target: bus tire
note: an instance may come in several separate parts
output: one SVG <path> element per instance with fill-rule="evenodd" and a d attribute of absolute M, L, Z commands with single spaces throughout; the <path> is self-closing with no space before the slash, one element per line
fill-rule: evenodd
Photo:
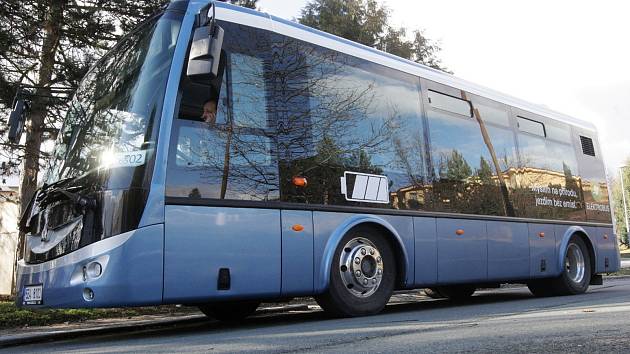
<path fill-rule="evenodd" d="M 452 301 L 463 301 L 469 298 L 473 295 L 476 290 L 476 287 L 472 285 L 453 285 L 449 286 L 441 286 L 436 288 L 439 294 L 448 299 Z"/>
<path fill-rule="evenodd" d="M 375 314 L 381 311 L 390 299 L 395 285 L 397 270 L 393 251 L 388 241 L 375 230 L 369 227 L 361 226 L 353 229 L 344 236 L 335 251 L 331 268 L 329 288 L 326 292 L 316 297 L 316 301 L 328 315 L 336 317 L 351 317 Z"/>
<path fill-rule="evenodd" d="M 553 287 L 557 295 L 575 295 L 585 293 L 589 286 L 592 274 L 590 256 L 586 243 L 578 236 L 572 236 L 567 246 L 563 265 L 564 267 L 561 276 L 552 280 Z"/>
<path fill-rule="evenodd" d="M 581 294 L 587 291 L 589 286 L 592 274 L 590 255 L 586 244 L 579 236 L 572 236 L 567 246 L 563 265 L 564 267 L 560 276 L 555 278 L 538 280 L 528 283 L 528 287 L 533 294 L 537 296 L 551 296 L 574 295 Z"/>
<path fill-rule="evenodd" d="M 238 322 L 243 320 L 254 313 L 258 307 L 260 303 L 259 301 L 242 301 L 238 302 L 225 302 L 202 305 L 198 307 L 206 316 L 225 322 Z"/>
<path fill-rule="evenodd" d="M 425 295 L 431 298 L 436 299 L 442 299 L 446 297 L 440 293 L 437 288 L 425 288 L 424 291 Z"/>

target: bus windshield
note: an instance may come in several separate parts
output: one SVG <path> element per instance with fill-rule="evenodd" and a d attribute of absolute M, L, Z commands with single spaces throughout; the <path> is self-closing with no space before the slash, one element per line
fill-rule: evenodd
<path fill-rule="evenodd" d="M 50 161 L 46 183 L 50 184 L 59 180 L 80 176 L 99 169 L 99 175 L 124 175 L 128 188 L 133 175 L 144 175 L 135 170 L 145 167 L 151 160 L 157 136 L 157 129 L 172 58 L 181 24 L 181 14 L 168 11 L 151 19 L 127 36 L 90 70 L 79 86 L 73 98 Z"/>

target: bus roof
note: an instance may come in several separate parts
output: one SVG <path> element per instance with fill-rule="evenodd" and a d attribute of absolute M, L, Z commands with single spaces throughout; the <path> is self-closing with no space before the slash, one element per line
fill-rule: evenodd
<path fill-rule="evenodd" d="M 598 130 L 592 123 L 569 116 L 539 105 L 531 103 L 486 87 L 479 85 L 425 65 L 418 63 L 328 33 L 262 12 L 222 2 L 215 2 L 216 6 L 224 11 L 217 12 L 217 18 L 241 24 L 268 30 L 357 57 L 430 80 L 481 96 L 527 111 L 591 131 Z M 196 13 L 201 6 L 208 2 L 202 1 L 198 2 L 193 0 L 189 9 Z"/>

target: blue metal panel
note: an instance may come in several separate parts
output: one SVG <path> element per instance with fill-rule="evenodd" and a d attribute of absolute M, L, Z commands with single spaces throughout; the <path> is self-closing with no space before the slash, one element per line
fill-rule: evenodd
<path fill-rule="evenodd" d="M 308 211 L 288 211 L 284 210 L 281 212 L 282 226 L 282 288 L 281 295 L 285 296 L 308 295 L 313 293 L 313 225 L 312 212 Z M 294 225 L 301 225 L 304 229 L 298 232 L 294 229 Z"/>
<path fill-rule="evenodd" d="M 556 261 L 556 240 L 554 228 L 554 225 L 546 224 L 528 224 L 530 253 L 530 275 L 532 278 L 551 277 L 558 275 L 560 271 L 559 265 Z M 542 264 L 544 261 L 544 271 L 542 268 Z"/>
<path fill-rule="evenodd" d="M 597 243 L 598 261 L 596 267 L 596 273 L 609 273 L 618 271 L 620 267 L 620 259 L 617 239 L 612 228 L 597 228 L 597 237 L 598 241 Z M 606 259 L 608 259 L 608 267 L 606 267 Z"/>
<path fill-rule="evenodd" d="M 437 226 L 438 250 L 438 282 L 443 284 L 463 282 L 482 281 L 487 280 L 487 249 L 486 226 L 485 221 L 458 219 L 437 219 Z M 464 230 L 464 235 L 457 235 L 457 230 Z"/>
<path fill-rule="evenodd" d="M 183 69 L 195 17 L 193 13 L 187 13 L 184 17 L 177 41 L 172 62 L 165 94 L 158 135 L 158 142 L 156 148 L 155 164 L 152 176 L 150 189 L 143 215 L 139 223 L 140 227 L 164 222 L 164 198 L 165 190 L 166 170 L 170 139 L 173 119 L 177 102 L 178 87 Z"/>
<path fill-rule="evenodd" d="M 19 291 L 16 302 L 20 305 L 25 285 L 43 284 L 43 305 L 28 308 L 59 307 L 75 308 L 90 307 L 134 306 L 161 304 L 162 299 L 163 225 L 155 225 L 114 236 L 87 246 L 69 254 L 41 264 L 27 265 L 21 262 L 18 268 L 18 287 Z M 102 275 L 91 278 L 83 279 L 83 267 L 93 262 L 98 262 L 102 268 Z M 94 293 L 94 299 L 90 301 L 84 300 L 83 293 L 85 288 L 90 288 Z"/>
<path fill-rule="evenodd" d="M 315 272 L 314 276 L 315 286 L 314 293 L 320 293 L 328 289 L 330 270 L 335 249 L 343 236 L 354 226 L 365 223 L 374 223 L 382 226 L 390 231 L 394 236 L 394 241 L 401 249 L 404 267 L 403 271 L 405 285 L 409 286 L 414 278 L 413 258 L 414 254 L 413 223 L 411 217 L 395 216 L 356 215 L 343 213 L 313 212 L 314 234 L 314 256 Z"/>
<path fill-rule="evenodd" d="M 166 206 L 165 244 L 164 291 L 165 302 L 184 301 L 205 301 L 238 298 L 279 296 L 281 283 L 281 245 L 280 210 L 184 206 Z M 231 277 L 231 286 L 229 290 L 218 290 L 217 282 L 219 268 L 229 268 Z"/>
<path fill-rule="evenodd" d="M 488 250 L 488 280 L 495 280 L 520 279 L 528 278 L 530 274 L 530 270 L 528 230 L 527 223 L 500 222 L 488 221 L 487 226 Z"/>
<path fill-rule="evenodd" d="M 418 286 L 425 285 L 433 285 L 437 283 L 437 241 L 436 218 L 414 218 L 415 252 L 415 279 L 414 284 Z"/>

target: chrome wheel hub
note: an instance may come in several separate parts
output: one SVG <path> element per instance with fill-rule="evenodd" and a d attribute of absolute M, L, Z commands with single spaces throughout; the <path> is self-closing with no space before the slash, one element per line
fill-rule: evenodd
<path fill-rule="evenodd" d="M 577 283 L 581 283 L 584 277 L 585 271 L 585 263 L 584 256 L 581 249 L 578 245 L 572 243 L 568 246 L 565 258 L 565 269 L 568 276 L 573 282 Z"/>
<path fill-rule="evenodd" d="M 381 283 L 383 272 L 383 261 L 380 252 L 370 240 L 361 237 L 357 237 L 349 241 L 344 247 L 341 253 L 339 263 L 339 270 L 342 281 L 349 292 L 355 296 L 363 298 L 371 295 L 376 292 Z"/>

